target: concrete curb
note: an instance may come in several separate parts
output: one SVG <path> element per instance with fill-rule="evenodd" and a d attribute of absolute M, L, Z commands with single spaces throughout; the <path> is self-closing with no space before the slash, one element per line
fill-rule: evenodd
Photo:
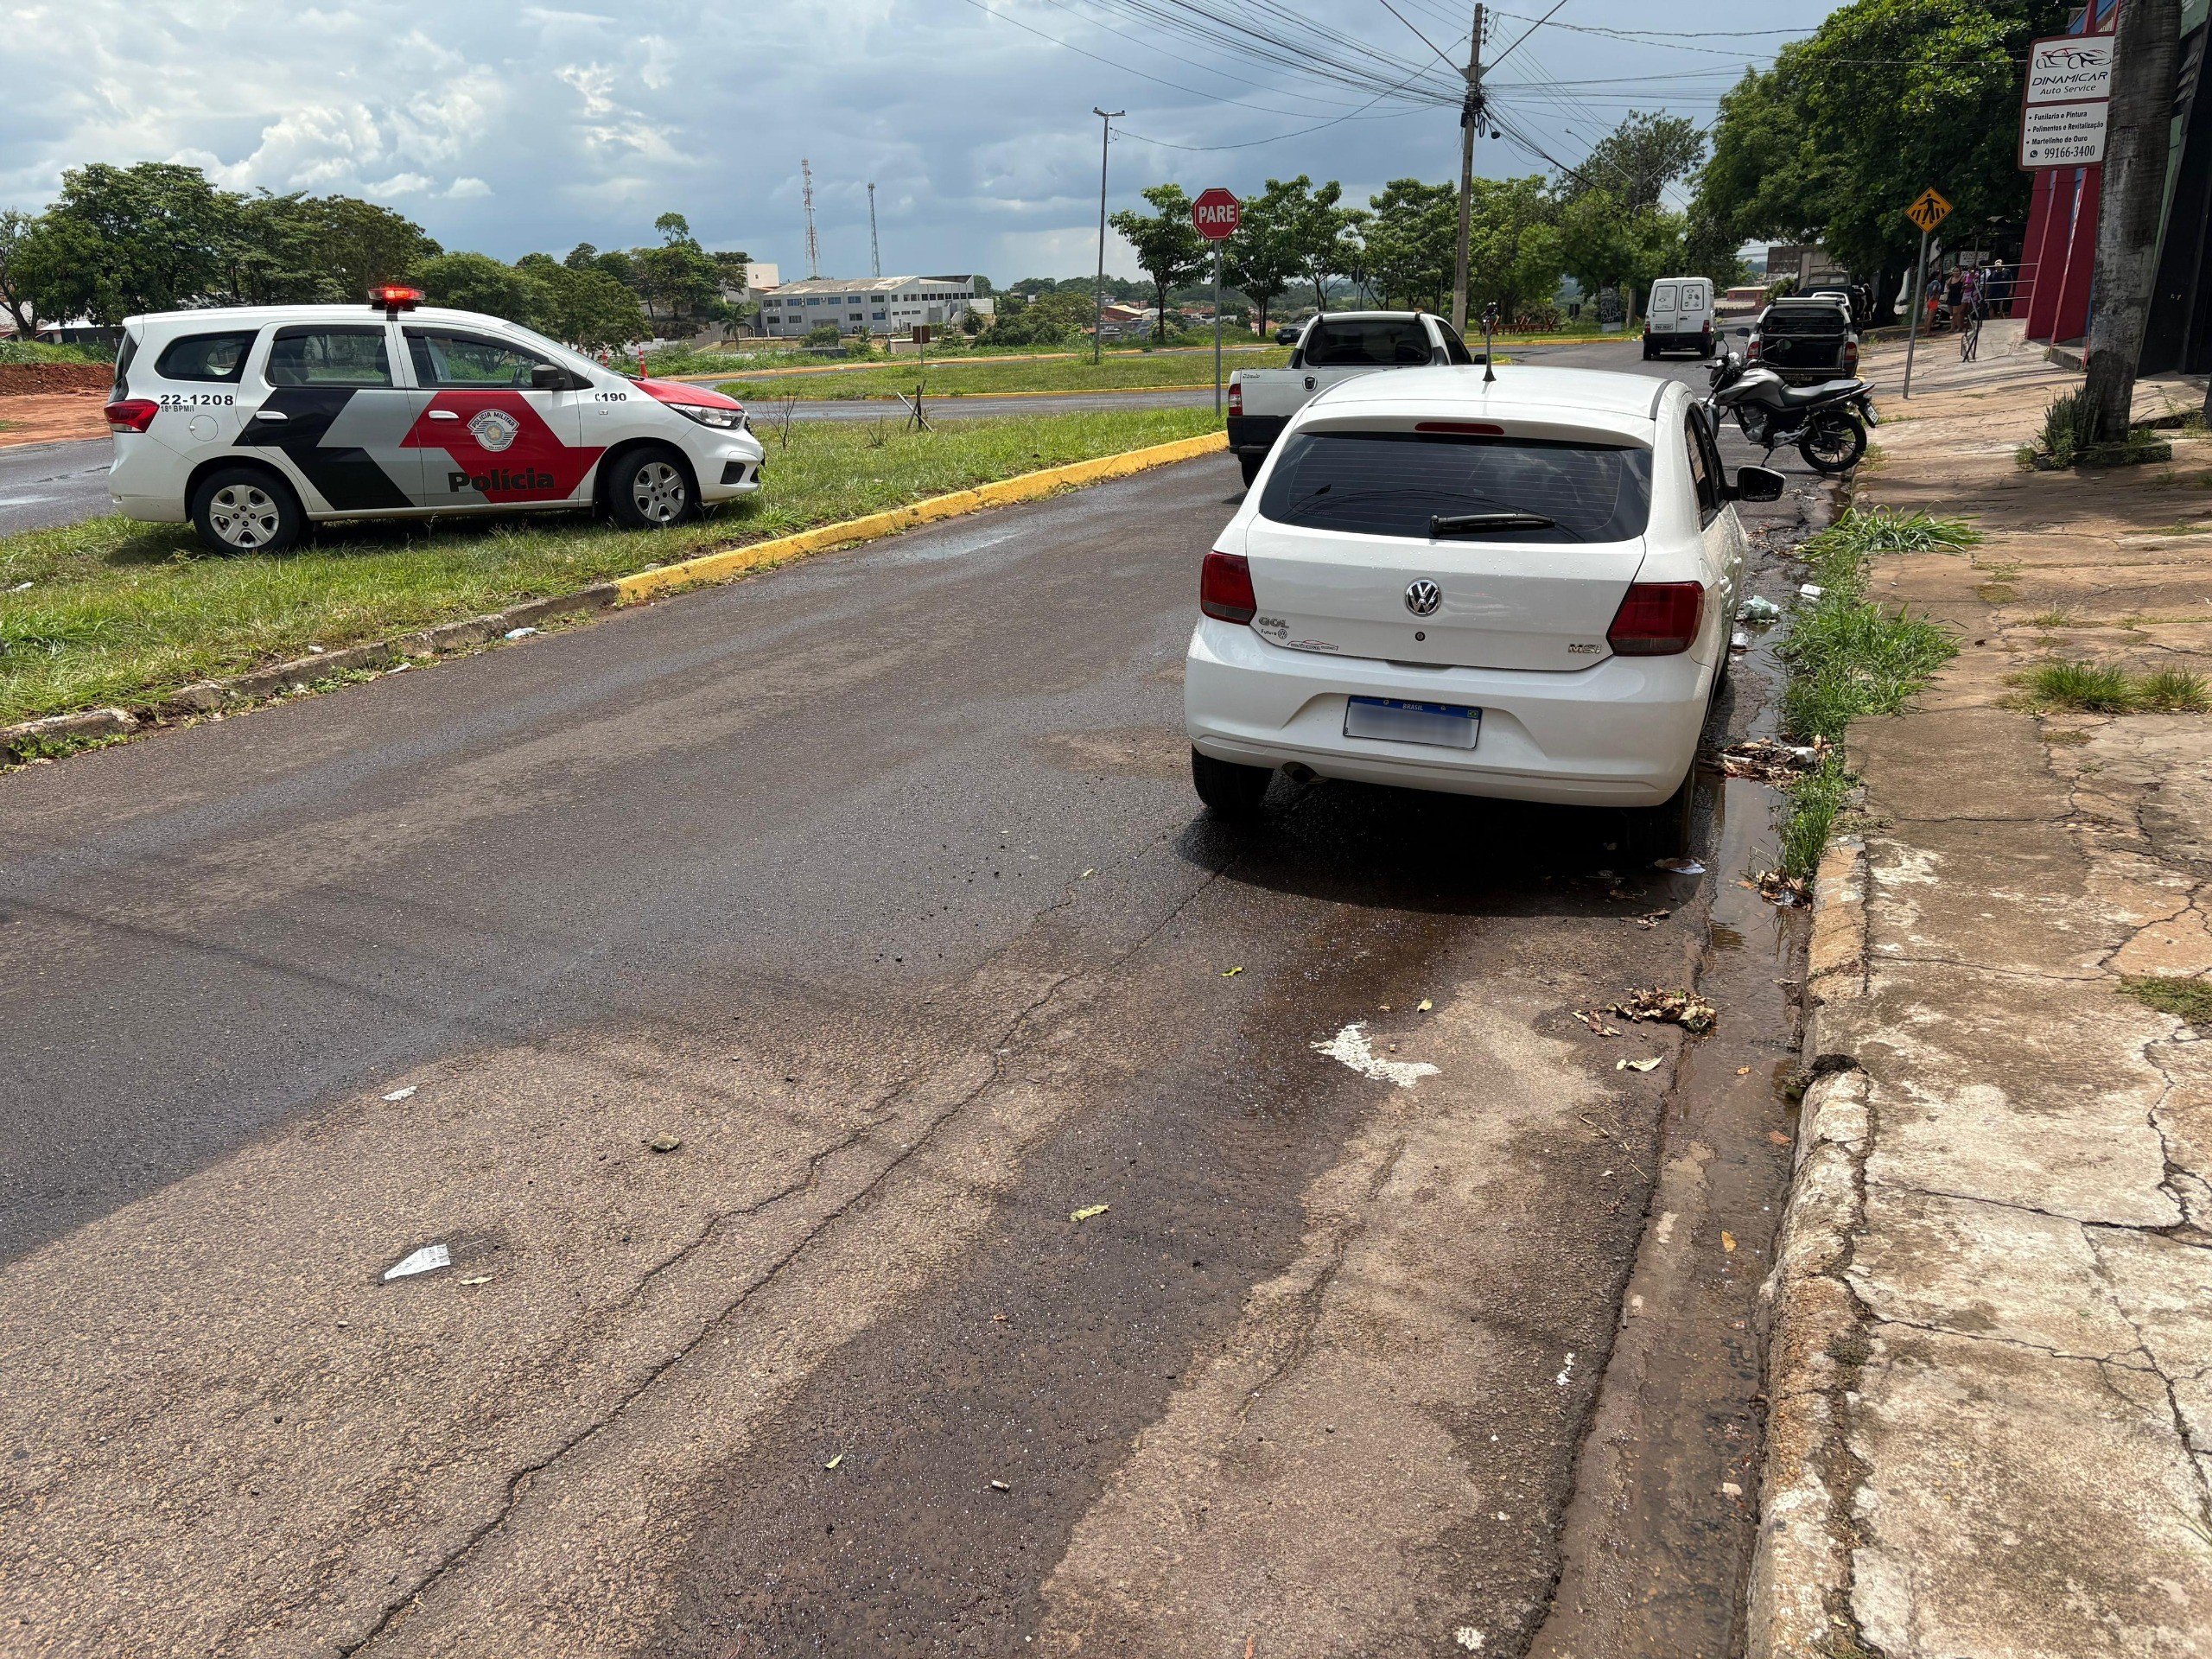
<path fill-rule="evenodd" d="M 1031 500 L 1064 489 L 1128 475 L 1227 448 L 1226 433 L 1214 433 L 1044 470 L 786 537 L 749 544 L 625 576 L 613 584 L 624 605 L 697 586 L 727 581 L 763 567 L 814 552 L 864 543 L 925 524 L 996 506 Z"/>
<path fill-rule="evenodd" d="M 675 592 L 726 581 L 808 554 L 865 543 L 918 526 L 1130 474 L 1226 449 L 1226 434 L 1217 432 L 1027 474 L 879 513 L 646 570 L 572 593 L 531 601 L 502 611 L 304 658 L 218 680 L 192 683 L 135 709 L 106 708 L 48 716 L 0 728 L 0 764 L 38 758 L 49 743 L 73 747 L 182 721 L 251 707 L 307 690 L 339 675 L 395 668 L 410 661 L 469 651 L 514 630 L 563 616 L 588 614 Z"/>
<path fill-rule="evenodd" d="M 1853 1019 L 1867 982 L 1866 861 L 1863 841 L 1847 837 L 1830 846 L 1816 875 L 1805 993 L 1804 1065 L 1815 1075 L 1803 1098 L 1793 1174 L 1771 1272 L 1759 1291 L 1765 1384 L 1770 1404 L 1761 1476 L 1759 1523 L 1747 1589 L 1745 1659 L 1824 1659 L 1853 1650 L 1851 1507 L 1857 1478 L 1846 1439 L 1845 1405 L 1866 1344 L 1863 1309 L 1847 1277 L 1863 1212 L 1863 1168 L 1870 1135 L 1866 1081 L 1850 1052 Z"/>

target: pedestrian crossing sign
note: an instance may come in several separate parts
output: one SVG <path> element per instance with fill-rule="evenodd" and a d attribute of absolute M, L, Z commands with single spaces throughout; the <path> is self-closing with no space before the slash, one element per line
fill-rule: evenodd
<path fill-rule="evenodd" d="M 1906 211 L 1906 215 L 1923 232 L 1930 232 L 1953 211 L 1952 205 L 1931 186 L 1924 191 Z"/>

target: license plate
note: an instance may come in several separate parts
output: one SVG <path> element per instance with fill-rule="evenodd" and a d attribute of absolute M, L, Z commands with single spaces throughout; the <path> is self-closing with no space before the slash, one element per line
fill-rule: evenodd
<path fill-rule="evenodd" d="M 1880 420 L 1873 407 L 1869 404 L 1863 408 L 1865 423 L 1871 428 L 1880 425 Z"/>
<path fill-rule="evenodd" d="M 1344 726 L 1345 737 L 1410 742 L 1466 749 L 1476 747 L 1482 711 L 1473 707 L 1388 698 L 1353 696 L 1348 698 Z"/>

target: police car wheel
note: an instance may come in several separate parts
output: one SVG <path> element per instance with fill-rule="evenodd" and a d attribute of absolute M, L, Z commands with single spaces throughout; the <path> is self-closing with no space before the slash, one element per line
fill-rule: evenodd
<path fill-rule="evenodd" d="M 689 477 L 671 452 L 657 448 L 634 452 L 622 461 L 610 486 L 610 505 L 618 523 L 632 529 L 659 528 L 684 522 L 696 515 L 698 503 Z"/>
<path fill-rule="evenodd" d="M 218 471 L 203 480 L 192 503 L 192 518 L 200 539 L 211 550 L 227 555 L 286 550 L 300 539 L 304 517 L 291 491 L 270 474 L 254 468 L 238 467 Z"/>

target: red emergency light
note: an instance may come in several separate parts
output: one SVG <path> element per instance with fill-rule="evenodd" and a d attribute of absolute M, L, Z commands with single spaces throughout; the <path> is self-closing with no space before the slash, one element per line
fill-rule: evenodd
<path fill-rule="evenodd" d="M 400 310 L 412 308 L 423 302 L 424 297 L 421 290 L 411 286 L 386 284 L 374 287 L 370 290 L 370 302 L 372 308 L 385 310 L 388 316 L 396 318 Z"/>

